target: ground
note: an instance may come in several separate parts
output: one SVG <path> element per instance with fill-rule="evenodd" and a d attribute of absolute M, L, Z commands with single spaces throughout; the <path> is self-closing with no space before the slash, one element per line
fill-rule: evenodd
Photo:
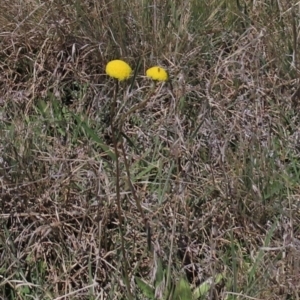
<path fill-rule="evenodd" d="M 299 299 L 300 205 L 299 57 L 299 7 L 295 1 L 217 1 L 121 0 L 9 1 L 1 0 L 0 23 L 0 130 L 1 134 L 0 153 L 0 299 L 9 299 Z M 114 59 L 126 60 L 133 71 L 129 79 L 120 81 L 110 78 L 105 72 L 106 63 Z M 154 81 L 145 76 L 147 69 L 154 66 L 167 69 L 169 81 Z"/>

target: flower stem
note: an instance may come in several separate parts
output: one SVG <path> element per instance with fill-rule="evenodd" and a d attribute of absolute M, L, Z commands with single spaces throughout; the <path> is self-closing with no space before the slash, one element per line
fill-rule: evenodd
<path fill-rule="evenodd" d="M 118 140 L 119 135 L 115 127 L 114 122 L 115 117 L 116 113 L 117 103 L 117 97 L 119 86 L 117 80 L 115 89 L 113 102 L 111 108 L 111 124 L 112 138 L 114 149 L 116 160 L 115 159 L 116 167 L 116 198 L 118 214 L 119 227 L 120 231 L 121 246 L 121 250 L 123 258 L 122 262 L 123 268 L 123 274 L 127 291 L 127 295 L 129 300 L 133 300 L 133 296 L 130 289 L 129 271 L 129 267 L 127 258 L 127 254 L 125 248 L 124 238 L 123 231 L 123 223 L 121 203 L 120 194 L 120 167 L 119 163 Z"/>

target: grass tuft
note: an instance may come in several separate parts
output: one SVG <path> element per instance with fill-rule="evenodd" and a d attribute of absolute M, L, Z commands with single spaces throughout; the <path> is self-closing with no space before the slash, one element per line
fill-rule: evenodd
<path fill-rule="evenodd" d="M 206 1 L 106 0 L 100 1 L 4 1 L 0 15 L 0 236 L 0 299 L 34 299 L 299 299 L 300 210 L 299 206 L 299 90 L 298 7 L 296 1 Z M 106 63 L 114 59 L 124 59 L 135 72 L 130 80 L 116 84 L 104 73 Z M 146 78 L 145 71 L 155 65 L 165 68 L 170 78 L 169 82 L 153 82 Z"/>

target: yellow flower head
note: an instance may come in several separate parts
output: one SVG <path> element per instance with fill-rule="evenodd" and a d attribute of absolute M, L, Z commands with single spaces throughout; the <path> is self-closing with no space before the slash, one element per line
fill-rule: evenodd
<path fill-rule="evenodd" d="M 146 76 L 154 80 L 163 81 L 169 80 L 168 79 L 168 75 L 167 71 L 163 68 L 159 66 L 155 66 L 150 68 L 146 71 Z"/>
<path fill-rule="evenodd" d="M 106 66 L 106 74 L 121 81 L 129 78 L 132 72 L 132 70 L 130 66 L 125 62 L 121 60 L 113 60 L 109 62 L 108 62 Z"/>

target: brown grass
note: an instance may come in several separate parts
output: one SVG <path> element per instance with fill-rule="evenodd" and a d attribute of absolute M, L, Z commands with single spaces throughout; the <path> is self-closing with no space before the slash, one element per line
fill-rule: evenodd
<path fill-rule="evenodd" d="M 0 130 L 1 134 L 0 155 L 1 202 L 0 211 L 0 299 L 131 299 L 125 284 L 127 277 L 133 299 L 148 299 L 136 283 L 136 276 L 154 287 L 157 300 L 182 276 L 186 277 L 193 290 L 220 274 L 224 277 L 220 283 L 211 285 L 204 299 L 299 299 L 299 179 L 299 125 L 298 30 L 296 1 L 279 1 L 272 3 L 241 1 L 213 1 L 209 4 L 199 1 L 120 1 L 22 1 L 1 1 L 0 22 Z M 105 64 L 113 58 L 123 58 L 138 72 L 134 79 L 120 84 L 117 99 L 116 123 L 137 103 L 148 99 L 147 105 L 126 117 L 117 146 L 119 157 L 120 173 L 116 173 L 115 149 L 111 129 L 110 108 L 114 95 L 115 83 L 104 74 Z M 166 66 L 171 78 L 170 83 L 152 83 L 143 76 L 147 68 L 157 64 Z M 139 201 L 151 228 L 151 252 L 146 248 L 149 240 L 138 205 Z M 116 182 L 118 176 L 120 185 L 120 199 L 122 218 L 118 216 Z M 158 280 L 160 267 L 165 271 L 164 280 Z M 129 164 L 130 177 L 126 171 L 125 162 Z M 126 253 L 120 249 L 123 241 Z"/>

